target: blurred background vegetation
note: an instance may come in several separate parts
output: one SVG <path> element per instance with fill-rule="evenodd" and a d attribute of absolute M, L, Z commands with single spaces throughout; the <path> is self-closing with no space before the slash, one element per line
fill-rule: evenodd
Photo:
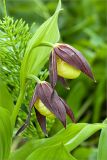
<path fill-rule="evenodd" d="M 66 91 L 60 83 L 56 86 L 56 90 L 57 90 L 60 96 L 64 97 L 73 110 L 76 118 L 78 122 L 88 122 L 86 123 L 102 122 L 107 115 L 106 102 L 106 91 L 107 69 L 107 31 L 106 27 L 107 5 L 107 0 L 62 0 L 62 5 L 63 11 L 61 11 L 59 21 L 59 25 L 61 36 L 60 41 L 71 45 L 80 50 L 82 54 L 86 57 L 91 66 L 96 79 L 96 83 L 89 79 L 84 75 L 82 74 L 78 79 L 74 80 L 69 80 L 70 91 Z M 14 17 L 14 19 L 19 19 L 21 18 L 27 22 L 31 28 L 31 32 L 34 33 L 39 26 L 48 18 L 54 13 L 58 0 L 6 0 L 7 8 L 7 12 L 9 16 Z M 84 144 L 74 153 L 76 157 L 81 159 L 81 151 L 85 151 L 89 155 L 93 149 L 85 148 L 83 147 L 88 145 L 88 147 L 97 145 L 98 140 L 98 136 L 97 135 Z M 23 136 L 28 135 L 30 138 L 33 134 L 36 138 L 41 138 L 39 131 L 41 132 L 40 128 L 36 129 L 40 126 L 34 124 L 35 119 L 36 118 L 32 117 L 32 123 L 28 129 L 24 132 Z M 62 126 L 58 120 L 50 122 L 50 120 L 48 120 L 49 135 L 51 136 L 58 132 L 62 127 Z M 22 124 L 26 117 L 26 107 L 21 106 L 24 112 L 20 112 L 21 117 L 18 121 L 19 123 L 18 128 Z M 0 0 L 0 17 L 3 18 L 4 14 L 3 5 L 2 0 Z M 33 126 L 37 126 L 35 130 Z M 68 124 L 70 121 L 68 118 Z"/>

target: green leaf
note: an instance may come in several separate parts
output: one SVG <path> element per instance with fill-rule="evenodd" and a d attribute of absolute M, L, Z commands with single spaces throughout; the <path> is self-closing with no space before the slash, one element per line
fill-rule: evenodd
<path fill-rule="evenodd" d="M 25 80 L 29 74 L 37 75 L 42 68 L 45 64 L 49 58 L 49 55 L 51 51 L 51 49 L 50 47 L 42 46 L 37 47 L 40 43 L 45 42 L 49 42 L 54 44 L 55 43 L 59 40 L 59 32 L 57 23 L 58 15 L 61 7 L 61 3 L 60 0 L 57 8 L 56 11 L 52 17 L 51 17 L 41 25 L 29 42 L 26 49 L 25 55 L 22 62 L 21 71 L 21 82 L 22 86 Z"/>
<path fill-rule="evenodd" d="M 75 134 L 75 138 L 74 136 L 70 141 L 68 141 L 65 145 L 68 151 L 71 151 L 81 144 L 81 143 L 92 135 L 96 132 L 106 126 L 103 124 L 97 123 L 99 124 L 95 123 L 97 124 L 88 124 L 82 129 L 81 130 L 79 133 L 78 132 L 76 136 Z"/>
<path fill-rule="evenodd" d="M 97 153 L 97 149 L 91 146 L 92 147 L 80 147 L 75 150 L 74 149 L 73 156 L 75 157 L 79 160 L 96 160 Z"/>
<path fill-rule="evenodd" d="M 64 128 L 60 131 L 54 136 L 53 137 L 48 139 L 46 143 L 43 145 L 53 145 L 60 141 L 61 142 L 63 142 L 65 144 L 76 135 L 88 124 L 85 123 L 80 123 L 76 124 L 69 124 L 65 130 Z"/>
<path fill-rule="evenodd" d="M 93 124 L 79 123 L 77 124 L 69 124 L 66 129 L 63 129 L 54 136 L 53 137 L 39 140 L 36 140 L 32 139 L 32 140 L 28 142 L 23 146 L 22 147 L 11 154 L 10 160 L 18 160 L 22 159 L 25 160 L 31 153 L 36 152 L 37 149 L 44 147 L 50 147 L 57 144 L 62 143 L 63 143 L 67 150 L 70 151 L 71 151 L 81 144 L 81 143 L 93 134 L 105 126 L 104 124 Z M 43 149 L 42 154 L 44 151 Z"/>
<path fill-rule="evenodd" d="M 37 140 L 33 139 L 28 142 L 20 148 L 16 150 L 16 151 L 12 153 L 9 160 L 21 160 L 21 159 L 25 160 L 32 152 L 40 147 L 45 147 L 54 145 L 61 142 L 64 144 L 68 142 L 71 139 L 79 132 L 80 132 L 81 129 L 87 125 L 84 123 L 79 124 L 79 123 L 77 124 L 69 124 L 66 129 L 63 129 L 54 136 L 50 138 L 43 139 Z"/>
<path fill-rule="evenodd" d="M 39 160 L 45 160 L 43 159 L 50 160 L 76 160 L 75 158 L 68 153 L 67 152 L 63 144 L 56 144 L 58 145 L 47 147 L 43 147 L 38 149 L 31 154 L 26 160 L 34 160 L 36 158 Z"/>
<path fill-rule="evenodd" d="M 5 108 L 11 113 L 12 113 L 13 109 L 14 106 L 12 97 L 7 88 L 6 84 L 1 80 L 0 81 L 0 106 L 4 107 Z"/>
<path fill-rule="evenodd" d="M 33 139 L 29 141 L 21 147 L 15 151 L 10 154 L 9 160 L 24 160 L 36 149 L 41 145 L 42 145 L 42 143 L 46 140 L 44 139 L 39 140 L 35 139 L 37 140 Z"/>
<path fill-rule="evenodd" d="M 97 87 L 96 86 L 95 96 L 94 97 L 95 101 L 92 102 L 94 103 L 93 106 L 94 106 L 93 113 L 93 121 L 94 123 L 99 121 L 101 114 L 101 108 L 102 108 L 105 97 L 105 89 L 106 85 L 105 87 L 106 83 L 106 80 L 104 79 L 102 79 L 99 83 Z"/>
<path fill-rule="evenodd" d="M 103 128 L 101 132 L 99 141 L 98 150 L 97 160 L 107 160 L 107 127 Z M 107 124 L 107 119 L 103 122 L 106 124 Z"/>
<path fill-rule="evenodd" d="M 83 99 L 85 94 L 86 94 L 86 90 L 84 84 L 82 82 L 78 82 L 76 85 L 75 82 L 73 86 L 72 84 L 71 90 L 68 95 L 66 100 L 68 104 L 68 105 L 73 107 L 72 110 L 73 108 L 74 115 L 78 113 L 78 111 L 81 105 L 81 103 Z M 78 117 L 77 115 L 75 116 Z"/>
<path fill-rule="evenodd" d="M 7 160 L 10 153 L 11 142 L 12 138 L 12 130 L 10 118 L 10 115 L 7 109 L 5 109 L 2 107 L 0 107 L 0 160 Z"/>

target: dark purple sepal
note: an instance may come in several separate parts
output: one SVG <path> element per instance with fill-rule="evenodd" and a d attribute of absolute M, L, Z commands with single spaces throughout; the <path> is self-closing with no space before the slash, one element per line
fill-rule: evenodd
<path fill-rule="evenodd" d="M 52 112 L 53 112 L 53 111 L 50 100 L 52 92 L 53 92 L 53 90 L 51 86 L 48 82 L 43 82 L 45 83 L 40 83 L 38 88 L 37 95 L 44 105 Z"/>
<path fill-rule="evenodd" d="M 71 111 L 71 107 L 70 109 L 69 107 L 66 103 L 62 98 L 60 98 L 65 107 L 66 111 L 66 112 L 73 122 L 76 123 L 76 122 L 72 109 Z"/>
<path fill-rule="evenodd" d="M 46 117 L 40 114 L 36 108 L 34 108 L 36 113 L 37 120 L 42 130 L 47 137 L 48 135 L 46 129 Z"/>
<path fill-rule="evenodd" d="M 51 100 L 52 106 L 54 110 L 54 113 L 58 119 L 62 122 L 63 125 L 66 129 L 66 111 L 64 105 L 60 99 L 61 98 L 57 95 L 56 91 L 53 91 L 52 95 L 51 96 Z"/>
<path fill-rule="evenodd" d="M 51 86 L 54 88 L 56 84 L 57 80 L 57 67 L 56 58 L 56 54 L 52 52 L 51 53 L 49 61 L 49 75 Z"/>
<path fill-rule="evenodd" d="M 63 123 L 64 127 L 66 127 L 66 111 L 63 104 L 60 99 L 56 92 L 55 93 L 53 89 L 48 82 L 46 82 L 41 84 L 40 85 L 37 93 L 38 95 L 38 96 L 42 102 L 50 111 L 51 112 Z"/>
<path fill-rule="evenodd" d="M 37 99 L 37 92 L 39 85 L 38 83 L 37 86 L 36 85 L 34 93 L 30 102 L 30 109 L 32 109 L 32 108 L 35 103 Z"/>

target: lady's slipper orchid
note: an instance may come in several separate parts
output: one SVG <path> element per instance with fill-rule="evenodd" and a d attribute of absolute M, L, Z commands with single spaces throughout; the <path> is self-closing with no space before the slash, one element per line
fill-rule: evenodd
<path fill-rule="evenodd" d="M 32 107 L 34 106 L 34 107 L 36 114 L 37 119 L 44 133 L 47 134 L 46 129 L 46 117 L 52 117 L 56 116 L 62 123 L 65 128 L 66 128 L 66 113 L 70 117 L 73 122 L 75 122 L 74 116 L 72 111 L 68 106 L 63 99 L 60 98 L 55 90 L 53 90 L 53 89 L 49 83 L 45 81 L 42 82 L 37 84 L 35 91 L 30 104 L 30 111 L 27 119 L 25 123 L 18 132 L 19 133 L 26 127 L 29 122 L 31 111 Z"/>
<path fill-rule="evenodd" d="M 59 76 L 63 78 L 69 79 L 73 79 L 78 77 L 80 75 L 81 71 L 94 80 L 94 77 L 91 70 L 89 65 L 86 60 L 80 52 L 71 46 L 67 44 L 57 44 L 52 51 L 50 57 L 50 63 L 49 68 L 50 76 L 50 80 L 52 87 L 55 87 L 57 81 L 57 77 Z"/>

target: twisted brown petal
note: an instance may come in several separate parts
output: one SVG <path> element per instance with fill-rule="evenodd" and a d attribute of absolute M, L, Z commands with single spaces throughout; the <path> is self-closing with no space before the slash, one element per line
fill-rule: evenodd
<path fill-rule="evenodd" d="M 25 122 L 19 129 L 16 134 L 16 136 L 22 132 L 23 130 L 24 132 L 24 128 L 25 130 L 28 125 L 29 125 L 30 121 L 31 112 L 31 108 L 28 114 L 27 118 Z"/>
<path fill-rule="evenodd" d="M 50 56 L 49 65 L 49 75 L 51 86 L 54 88 L 56 84 L 57 80 L 57 69 L 56 58 L 56 54 L 52 52 Z"/>
<path fill-rule="evenodd" d="M 25 122 L 20 128 L 17 132 L 16 135 L 16 136 L 21 133 L 24 129 L 27 129 L 25 128 L 29 125 L 30 121 L 31 113 L 33 106 L 37 99 L 37 90 L 38 84 L 37 87 L 36 86 L 35 91 L 29 106 L 29 112 L 27 118 Z"/>
<path fill-rule="evenodd" d="M 46 117 L 40 114 L 36 108 L 34 108 L 36 113 L 37 121 L 38 119 L 39 125 L 40 125 L 42 130 L 45 134 L 47 137 L 46 124 Z"/>
<path fill-rule="evenodd" d="M 29 114 L 25 122 L 19 129 L 15 135 L 16 136 L 20 134 L 20 133 L 24 131 L 25 128 L 26 130 L 26 128 L 29 124 L 30 120 L 30 116 Z"/>
<path fill-rule="evenodd" d="M 62 60 L 71 65 L 77 68 L 78 69 L 79 69 L 88 76 L 92 79 L 94 80 L 94 76 L 93 75 L 90 67 L 86 60 L 79 51 L 72 47 L 68 45 L 60 45 L 54 49 L 56 53 Z"/>

